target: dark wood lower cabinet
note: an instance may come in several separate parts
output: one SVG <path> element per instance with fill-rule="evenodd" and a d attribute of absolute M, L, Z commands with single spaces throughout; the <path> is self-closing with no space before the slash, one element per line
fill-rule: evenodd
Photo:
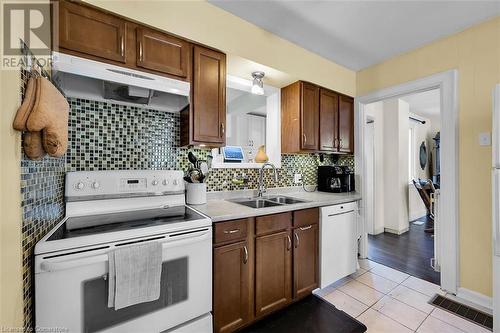
<path fill-rule="evenodd" d="M 293 273 L 294 277 L 293 290 L 293 298 L 301 298 L 310 294 L 315 289 L 318 287 L 318 254 L 319 250 L 318 235 L 318 224 L 310 224 L 312 225 L 297 228 L 293 230 L 294 241 L 293 258 Z"/>
<path fill-rule="evenodd" d="M 244 325 L 249 322 L 252 313 L 250 295 L 248 291 L 251 286 L 251 264 L 249 248 L 247 242 L 245 241 L 215 248 L 213 260 L 214 262 L 214 301 L 213 305 L 214 319 L 214 326 L 215 332 L 231 332 Z"/>
<path fill-rule="evenodd" d="M 318 286 L 319 238 L 319 209 L 313 208 L 298 211 L 237 220 L 217 223 L 214 227 L 213 274 L 213 299 L 214 333 L 227 333 L 236 331 L 310 294 Z M 239 236 L 229 237 L 230 233 Z"/>
<path fill-rule="evenodd" d="M 291 300 L 291 282 L 292 272 L 291 268 L 292 258 L 292 246 L 289 231 L 284 231 L 269 235 L 257 237 L 255 245 L 256 254 L 255 287 L 255 310 L 256 318 L 278 309 L 288 304 Z"/>

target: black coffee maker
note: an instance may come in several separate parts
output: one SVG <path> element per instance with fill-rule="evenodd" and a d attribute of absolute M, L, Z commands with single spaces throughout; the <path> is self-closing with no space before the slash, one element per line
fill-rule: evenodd
<path fill-rule="evenodd" d="M 355 190 L 354 181 L 354 172 L 350 167 L 346 166 L 318 166 L 318 177 L 317 181 L 318 187 L 318 191 L 338 193 L 345 192 L 350 192 Z"/>

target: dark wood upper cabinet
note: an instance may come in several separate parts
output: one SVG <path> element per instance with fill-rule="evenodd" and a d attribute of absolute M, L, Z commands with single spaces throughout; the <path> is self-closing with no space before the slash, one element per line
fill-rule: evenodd
<path fill-rule="evenodd" d="M 251 266 L 253 262 L 251 256 L 250 249 L 246 241 L 240 242 L 215 248 L 213 260 L 214 264 L 214 297 L 213 301 L 214 323 L 214 332 L 220 333 L 231 332 L 246 324 L 251 319 L 252 310 L 249 289 L 251 289 L 252 275 Z"/>
<path fill-rule="evenodd" d="M 60 0 L 59 5 L 59 21 L 54 20 L 54 26 L 59 25 L 59 44 L 61 52 L 98 61 L 190 82 L 191 90 L 189 106 L 181 112 L 181 145 L 203 145 L 211 147 L 219 147 L 225 145 L 226 127 L 226 55 L 220 52 L 127 19 L 85 3 Z"/>
<path fill-rule="evenodd" d="M 88 7 L 66 1 L 59 1 L 59 46 L 62 48 L 122 63 L 126 63 L 127 31 L 127 22 L 119 17 Z"/>
<path fill-rule="evenodd" d="M 319 248 L 318 241 L 319 237 L 318 230 L 318 223 L 306 226 L 297 228 L 293 230 L 294 241 L 293 258 L 293 298 L 301 298 L 310 294 L 315 289 L 318 287 L 318 260 Z"/>
<path fill-rule="evenodd" d="M 319 122 L 320 150 L 325 151 L 337 151 L 338 126 L 338 109 L 339 97 L 335 92 L 321 88 L 320 91 L 320 97 Z"/>
<path fill-rule="evenodd" d="M 302 81 L 301 88 L 301 93 L 302 97 L 301 106 L 301 149 L 306 150 L 317 151 L 319 147 L 318 143 L 319 135 L 318 137 L 319 125 L 319 111 L 318 107 L 319 103 L 319 87 Z"/>
<path fill-rule="evenodd" d="M 190 43 L 181 39 L 166 34 L 158 31 L 141 27 L 136 28 L 137 54 L 137 66 L 148 69 L 184 78 L 188 77 L 190 65 L 191 47 Z"/>
<path fill-rule="evenodd" d="M 354 153 L 354 125 L 353 99 L 335 92 L 307 82 L 298 81 L 281 89 L 281 147 L 282 153 L 318 152 L 349 153 Z"/>
<path fill-rule="evenodd" d="M 345 96 L 340 96 L 339 101 L 339 131 L 338 148 L 339 152 L 348 153 L 354 153 L 354 102 L 353 98 Z"/>
<path fill-rule="evenodd" d="M 255 243 L 255 249 L 256 253 L 255 258 L 255 314 L 257 318 L 283 307 L 291 301 L 292 295 L 292 290 L 291 286 L 292 278 L 292 270 L 291 266 L 292 260 L 292 244 L 289 231 L 284 231 L 269 235 L 257 237 Z"/>
<path fill-rule="evenodd" d="M 306 82 L 298 81 L 290 85 L 281 89 L 281 119 L 282 123 L 281 140 L 281 145 L 282 153 L 294 153 L 312 151 L 317 151 L 319 148 L 319 87 Z"/>
<path fill-rule="evenodd" d="M 192 98 L 191 107 L 189 117 L 181 113 L 181 131 L 185 133 L 181 135 L 181 145 L 196 145 L 203 144 L 214 147 L 225 145 L 226 115 L 226 58 L 225 54 L 206 48 L 195 46 L 193 53 L 194 60 L 193 65 Z M 190 124 L 186 124 L 188 120 Z"/>

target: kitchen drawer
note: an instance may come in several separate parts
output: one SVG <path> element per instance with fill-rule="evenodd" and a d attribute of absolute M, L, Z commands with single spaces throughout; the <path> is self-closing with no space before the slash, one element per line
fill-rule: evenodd
<path fill-rule="evenodd" d="M 292 218 L 292 214 L 293 213 L 289 212 L 284 213 L 269 215 L 256 218 L 256 235 L 258 236 L 274 232 L 285 230 L 291 227 Z"/>
<path fill-rule="evenodd" d="M 296 211 L 293 212 L 293 227 L 299 227 L 306 226 L 319 223 L 319 209 L 317 208 L 310 208 L 312 209 L 308 209 Z"/>
<path fill-rule="evenodd" d="M 246 238 L 247 234 L 248 224 L 248 219 L 238 219 L 240 220 L 235 220 L 224 222 L 220 222 L 215 224 L 214 231 L 214 244 L 222 243 L 226 243 L 232 241 L 240 240 Z"/>
<path fill-rule="evenodd" d="M 353 202 L 349 202 L 341 204 L 339 204 L 327 207 L 322 207 L 322 214 L 327 216 L 331 216 L 357 210 L 357 202 L 355 201 Z"/>

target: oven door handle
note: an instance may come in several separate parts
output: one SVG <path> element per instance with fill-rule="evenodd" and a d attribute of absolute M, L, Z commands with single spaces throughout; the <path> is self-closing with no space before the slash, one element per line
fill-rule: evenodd
<path fill-rule="evenodd" d="M 41 268 L 43 271 L 50 272 L 58 271 L 62 270 L 66 270 L 74 268 L 108 261 L 108 257 L 107 253 L 102 255 L 92 256 L 80 258 L 72 260 L 58 261 L 45 261 L 41 263 Z"/>
<path fill-rule="evenodd" d="M 70 269 L 103 262 L 103 263 L 108 262 L 108 254 L 100 254 L 102 255 L 89 256 L 65 260 L 60 260 L 52 261 L 49 259 L 42 262 L 40 266 L 42 271 L 50 272 Z M 177 247 L 183 245 L 187 245 L 195 242 L 199 242 L 204 240 L 211 239 L 211 229 L 205 229 L 189 233 L 182 233 L 169 235 L 166 241 L 162 241 L 162 249 L 173 247 Z M 132 245 L 140 242 L 135 242 L 133 243 L 127 243 L 122 245 Z"/>

